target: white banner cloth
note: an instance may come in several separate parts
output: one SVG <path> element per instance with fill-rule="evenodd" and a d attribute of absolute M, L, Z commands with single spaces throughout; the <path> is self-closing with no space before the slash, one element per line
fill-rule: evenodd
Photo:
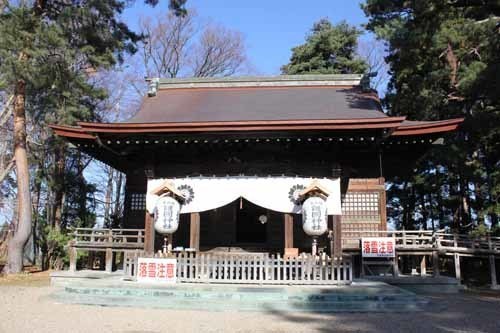
<path fill-rule="evenodd" d="M 301 206 L 296 204 L 297 194 L 310 184 L 316 178 L 288 177 L 267 177 L 232 176 L 228 177 L 197 177 L 149 180 L 147 186 L 146 207 L 149 213 L 153 212 L 158 196 L 149 193 L 167 180 L 173 183 L 183 194 L 187 200 L 181 207 L 180 213 L 202 212 L 224 206 L 242 197 L 256 205 L 278 212 L 289 213 L 301 213 Z M 341 215 L 341 204 L 340 179 L 332 179 L 322 178 L 317 180 L 330 192 L 327 201 L 327 211 L 329 215 Z"/>

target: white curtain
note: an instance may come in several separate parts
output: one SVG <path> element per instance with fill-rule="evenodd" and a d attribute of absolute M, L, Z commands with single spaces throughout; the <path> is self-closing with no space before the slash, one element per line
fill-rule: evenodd
<path fill-rule="evenodd" d="M 167 180 L 173 183 L 183 194 L 188 199 L 181 207 L 181 213 L 201 212 L 225 206 L 241 197 L 257 205 L 274 211 L 286 213 L 301 213 L 301 206 L 294 202 L 297 194 L 304 188 L 311 184 L 314 178 L 292 177 L 232 177 L 198 177 L 163 179 L 153 179 L 148 181 L 146 203 L 148 212 L 152 213 L 158 196 L 149 193 Z M 340 179 L 317 179 L 330 193 L 327 200 L 327 211 L 329 215 L 341 215 Z"/>

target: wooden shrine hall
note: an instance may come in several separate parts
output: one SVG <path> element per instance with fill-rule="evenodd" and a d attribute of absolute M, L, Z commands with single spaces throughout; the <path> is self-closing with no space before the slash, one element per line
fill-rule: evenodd
<path fill-rule="evenodd" d="M 151 254 L 164 246 L 163 236 L 155 231 L 153 214 L 161 193 L 154 190 L 167 185 L 167 191 L 180 199 L 178 228 L 167 236 L 173 249 L 207 253 L 211 251 L 257 253 L 276 253 L 287 256 L 310 253 L 313 240 L 317 250 L 340 259 L 343 251 L 359 248 L 359 236 L 369 231 L 378 232 L 386 230 L 386 210 L 385 177 L 411 172 L 413 163 L 426 151 L 436 144 L 443 144 L 445 133 L 456 130 L 463 119 L 435 121 L 411 121 L 401 117 L 390 117 L 383 112 L 376 92 L 363 86 L 361 75 L 302 75 L 296 76 L 166 79 L 150 79 L 148 92 L 138 113 L 127 121 L 116 123 L 93 123 L 81 122 L 76 126 L 51 126 L 56 134 L 65 138 L 78 149 L 126 174 L 126 193 L 123 229 L 144 229 L 144 251 Z M 327 219 L 327 230 L 319 236 L 312 236 L 304 232 L 302 206 L 308 189 L 315 193 L 321 190 L 324 195 Z"/>

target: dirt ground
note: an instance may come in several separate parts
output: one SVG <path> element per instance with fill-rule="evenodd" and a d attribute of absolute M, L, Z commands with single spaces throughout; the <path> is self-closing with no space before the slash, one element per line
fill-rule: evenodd
<path fill-rule="evenodd" d="M 128 333 L 183 332 L 215 332 L 219 333 L 232 332 L 411 332 L 500 332 L 500 294 L 491 292 L 469 292 L 456 295 L 427 295 L 435 305 L 426 312 L 398 313 L 350 313 L 330 314 L 276 313 L 188 311 L 72 305 L 57 304 L 46 298 L 53 291 L 48 285 L 48 272 L 1 277 L 0 280 L 0 332 L 119 332 Z"/>

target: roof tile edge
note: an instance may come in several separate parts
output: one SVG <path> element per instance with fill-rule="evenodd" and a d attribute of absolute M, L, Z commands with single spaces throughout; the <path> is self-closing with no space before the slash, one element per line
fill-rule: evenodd
<path fill-rule="evenodd" d="M 200 88 L 217 88 L 240 87 L 263 87 L 308 86 L 354 86 L 359 85 L 363 75 L 359 74 L 310 74 L 306 75 L 290 75 L 268 76 L 229 77 L 207 78 L 183 78 L 165 79 L 151 78 L 146 80 L 150 82 L 158 83 L 158 89 Z"/>

